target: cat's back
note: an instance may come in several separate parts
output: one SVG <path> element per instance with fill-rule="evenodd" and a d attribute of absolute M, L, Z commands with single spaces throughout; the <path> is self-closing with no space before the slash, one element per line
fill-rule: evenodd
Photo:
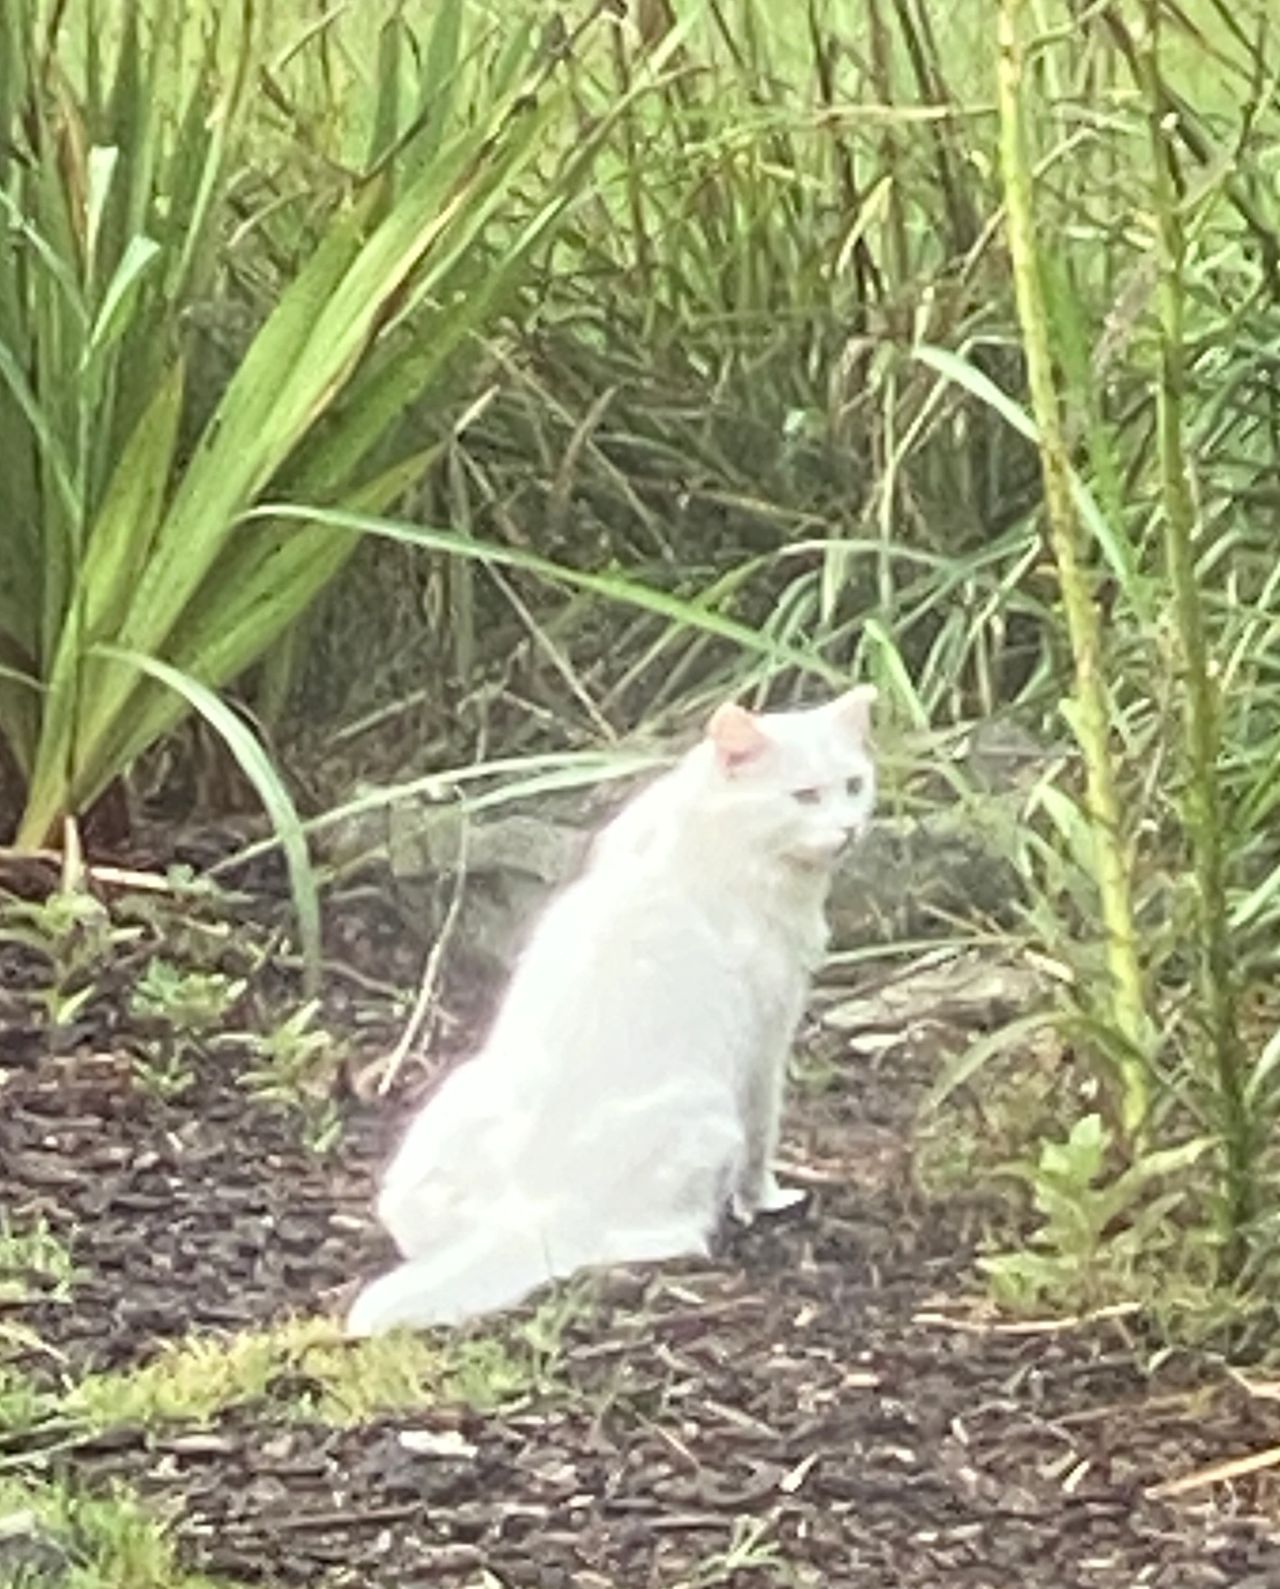
<path fill-rule="evenodd" d="M 493 1060 L 526 1073 L 530 1067 L 559 1074 L 572 1086 L 573 1078 L 644 1073 L 649 1076 L 695 1066 L 732 1075 L 792 1005 L 803 975 L 799 960 L 746 895 L 699 869 L 696 855 L 662 842 L 631 843 L 633 835 L 653 839 L 638 826 L 631 835 L 610 832 L 583 874 L 549 905 L 521 958 L 486 1048 Z"/>
<path fill-rule="evenodd" d="M 602 855 L 549 905 L 534 931 L 517 972 L 517 981 L 535 977 L 541 982 L 569 980 L 584 997 L 604 979 L 620 985 L 643 984 L 648 979 L 689 961 L 705 967 L 730 953 L 741 929 L 740 912 L 685 870 L 663 863 L 649 855 L 633 855 L 616 851 Z"/>
<path fill-rule="evenodd" d="M 723 867 L 708 865 L 697 835 L 691 832 L 678 778 L 669 774 L 634 798 L 598 836 L 582 874 L 552 902 L 537 927 L 530 947 L 553 959 L 572 947 L 577 963 L 594 965 L 621 956 L 620 974 L 643 972 L 656 962 L 690 959 L 699 964 L 740 955 L 759 925 L 760 912 L 750 893 L 727 883 Z"/>

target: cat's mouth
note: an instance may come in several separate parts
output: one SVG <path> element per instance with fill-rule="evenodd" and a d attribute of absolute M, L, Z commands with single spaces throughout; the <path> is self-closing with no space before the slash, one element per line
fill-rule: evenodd
<path fill-rule="evenodd" d="M 789 852 L 785 858 L 793 869 L 807 873 L 823 874 L 832 871 L 848 847 L 848 837 L 840 842 L 829 846 L 808 848 Z"/>

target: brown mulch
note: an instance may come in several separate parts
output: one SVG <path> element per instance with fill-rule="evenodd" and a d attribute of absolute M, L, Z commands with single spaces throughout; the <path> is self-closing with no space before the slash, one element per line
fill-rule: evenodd
<path fill-rule="evenodd" d="M 1154 1352 L 1132 1318 L 1011 1329 L 982 1310 L 971 1270 L 972 1230 L 963 1208 L 923 1207 L 912 1189 L 903 1139 L 932 1058 L 907 1046 L 877 1060 L 849 1052 L 835 1090 L 796 1099 L 789 1148 L 816 1183 L 807 1209 L 727 1240 L 720 1263 L 615 1277 L 572 1314 L 545 1389 L 503 1416 L 434 1405 L 344 1430 L 305 1425 L 270 1407 L 235 1409 L 206 1429 L 118 1430 L 92 1441 L 36 1436 L 0 1440 L 0 1467 L 69 1473 L 87 1485 L 121 1477 L 172 1512 L 181 1555 L 192 1567 L 248 1584 L 505 1586 L 515 1589 L 630 1589 L 721 1584 L 934 1589 L 1196 1589 L 1280 1586 L 1280 1497 L 1267 1466 L 1162 1497 L 1152 1492 L 1211 1465 L 1280 1447 L 1280 1407 L 1190 1354 Z M 211 1055 L 189 1095 L 167 1103 L 137 1087 L 118 1010 L 55 1052 L 12 1023 L 0 1039 L 0 1203 L 18 1229 L 42 1215 L 70 1243 L 80 1275 L 65 1302 L 48 1297 L 0 1310 L 0 1320 L 32 1327 L 46 1345 L 23 1365 L 42 1378 L 145 1361 L 158 1344 L 197 1329 L 259 1326 L 285 1314 L 340 1306 L 352 1281 L 386 1256 L 366 1217 L 372 1175 L 392 1136 L 395 1111 L 345 1099 L 346 1135 L 328 1157 L 303 1147 L 294 1122 L 236 1086 L 234 1052 Z M 429 1440 L 448 1431 L 459 1450 Z"/>

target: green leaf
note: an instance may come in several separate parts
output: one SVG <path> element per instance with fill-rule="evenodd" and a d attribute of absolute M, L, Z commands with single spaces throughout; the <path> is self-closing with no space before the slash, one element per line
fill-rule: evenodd
<path fill-rule="evenodd" d="M 1040 1151 L 1039 1177 L 1058 1182 L 1062 1187 L 1082 1191 L 1090 1186 L 1101 1172 L 1109 1144 L 1109 1137 L 1100 1115 L 1092 1112 L 1075 1121 L 1067 1138 L 1063 1143 L 1046 1142 Z"/>
<path fill-rule="evenodd" d="M 1251 1106 L 1258 1107 L 1267 1096 L 1271 1080 L 1280 1064 L 1280 1027 L 1271 1035 L 1250 1071 L 1246 1087 L 1246 1094 Z"/>
<path fill-rule="evenodd" d="M 1168 1148 L 1147 1150 L 1118 1177 L 1115 1184 L 1116 1212 L 1120 1212 L 1153 1181 L 1174 1175 L 1195 1165 L 1216 1143 L 1216 1138 L 1205 1136 L 1192 1139 Z"/>
<path fill-rule="evenodd" d="M 74 483 L 70 463 L 53 424 L 31 387 L 26 375 L 11 349 L 0 341 L 0 378 L 24 414 L 39 444 L 42 460 L 58 490 L 64 508 L 69 516 L 78 517 L 80 510 L 80 495 Z"/>
<path fill-rule="evenodd" d="M 815 654 L 780 643 L 760 631 L 705 607 L 698 599 L 681 598 L 615 574 L 598 574 L 566 566 L 522 549 L 475 540 L 456 532 L 334 509 L 311 508 L 289 503 L 270 503 L 245 513 L 244 523 L 273 518 L 303 520 L 316 524 L 353 530 L 499 567 L 520 569 L 622 604 L 634 606 L 733 642 L 745 650 L 768 657 L 772 662 L 793 666 L 836 685 L 847 685 L 847 675 Z"/>
<path fill-rule="evenodd" d="M 120 338 L 124 331 L 130 306 L 151 266 L 161 258 L 160 245 L 148 237 L 136 236 L 131 238 L 103 296 L 102 304 L 91 328 L 86 356 L 86 364 L 99 357 Z"/>
<path fill-rule="evenodd" d="M 992 1060 L 1018 1047 L 1055 1020 L 1055 1011 L 1043 1010 L 1021 1017 L 994 1031 L 985 1034 L 967 1047 L 950 1056 L 926 1098 L 924 1108 L 928 1110 L 936 1109 L 959 1088 L 967 1084 Z"/>
<path fill-rule="evenodd" d="M 1070 485 L 1075 508 L 1105 559 L 1138 620 L 1144 623 L 1155 622 L 1155 613 L 1148 581 L 1140 574 L 1133 545 L 1123 531 L 1106 518 L 1088 487 L 1073 468 L 1070 472 Z M 1018 433 L 1038 447 L 1040 438 L 1034 419 L 981 370 L 949 349 L 921 344 L 913 352 L 920 362 L 961 387 L 989 406 Z"/>
<path fill-rule="evenodd" d="M 98 246 L 103 217 L 119 154 L 115 147 L 94 146 L 89 150 L 87 162 L 87 184 L 84 252 L 88 263 L 87 274 L 92 281 L 98 254 Z"/>
<path fill-rule="evenodd" d="M 367 164 L 373 169 L 393 147 L 399 134 L 400 84 L 404 22 L 401 14 L 395 13 L 386 18 L 380 32 L 376 76 L 376 93 L 374 121 Z"/>
<path fill-rule="evenodd" d="M 298 924 L 304 965 L 304 985 L 308 995 L 317 992 L 321 975 L 321 950 L 319 898 L 305 835 L 294 803 L 261 744 L 246 723 L 219 696 L 198 681 L 163 662 L 118 646 L 100 645 L 94 648 L 97 655 L 139 670 L 180 694 L 217 732 L 263 802 L 285 857 Z"/>
<path fill-rule="evenodd" d="M 43 693 L 47 687 L 44 682 L 30 674 L 0 663 L 0 679 L 11 682 L 38 693 Z"/>

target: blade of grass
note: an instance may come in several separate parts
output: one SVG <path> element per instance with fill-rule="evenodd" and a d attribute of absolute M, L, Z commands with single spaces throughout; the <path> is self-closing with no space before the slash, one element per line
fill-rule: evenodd
<path fill-rule="evenodd" d="M 265 519 L 295 520 L 357 531 L 470 560 L 523 571 L 624 604 L 639 607 L 680 624 L 728 639 L 743 649 L 812 674 L 838 686 L 847 682 L 847 675 L 816 654 L 775 641 L 762 632 L 703 606 L 697 599 L 685 599 L 615 574 L 598 574 L 560 564 L 532 552 L 487 541 L 471 540 L 456 532 L 362 514 L 286 503 L 267 503 L 242 515 L 243 524 Z"/>
<path fill-rule="evenodd" d="M 312 997 L 319 989 L 321 974 L 321 950 L 319 897 L 305 833 L 293 802 L 260 742 L 245 722 L 212 690 L 166 663 L 119 646 L 101 644 L 94 647 L 95 653 L 111 662 L 139 670 L 181 695 L 220 736 L 238 765 L 257 792 L 270 819 L 286 861 L 303 958 L 305 991 Z"/>

